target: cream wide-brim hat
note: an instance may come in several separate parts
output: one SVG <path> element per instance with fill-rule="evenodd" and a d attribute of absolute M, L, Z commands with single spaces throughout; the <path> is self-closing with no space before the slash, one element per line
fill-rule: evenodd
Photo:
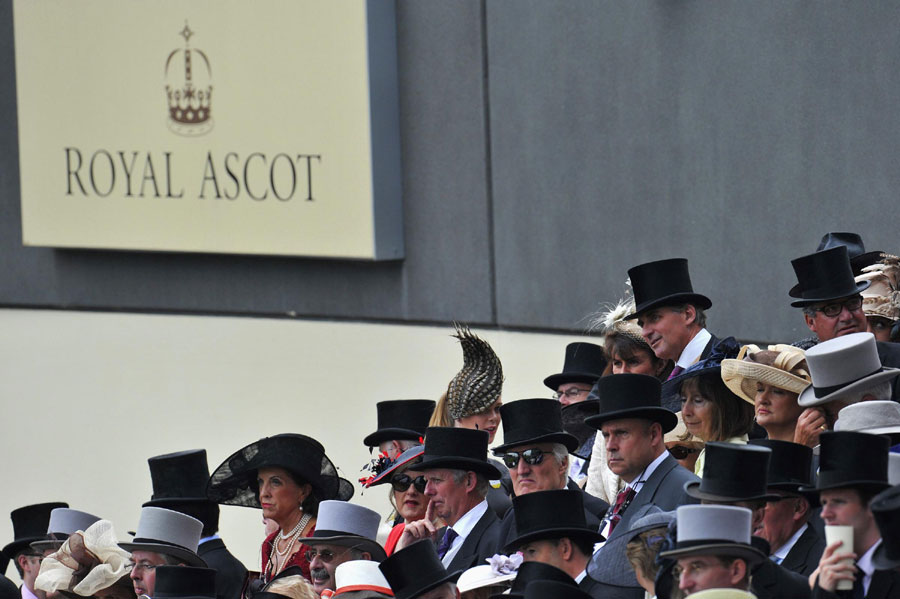
<path fill-rule="evenodd" d="M 802 349 L 786 344 L 769 345 L 767 351 L 779 352 L 774 365 L 770 366 L 747 360 L 745 356 L 762 351 L 757 345 L 743 345 L 736 359 L 723 359 L 721 365 L 721 374 L 723 382 L 734 393 L 751 404 L 755 404 L 756 382 L 762 382 L 799 395 L 811 382 L 810 374 L 804 369 L 799 370 L 806 376 L 798 376 L 790 372 L 806 359 Z"/>
<path fill-rule="evenodd" d="M 716 588 L 703 590 L 686 596 L 685 599 L 757 599 L 755 595 L 748 591 L 728 588 Z"/>

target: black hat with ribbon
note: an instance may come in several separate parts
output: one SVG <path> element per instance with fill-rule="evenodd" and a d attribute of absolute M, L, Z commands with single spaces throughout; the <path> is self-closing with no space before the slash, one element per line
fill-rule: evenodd
<path fill-rule="evenodd" d="M 562 425 L 561 406 L 560 402 L 550 399 L 535 398 L 518 400 L 502 405 L 500 410 L 504 444 L 493 449 L 495 453 L 517 446 L 540 443 L 559 443 L 565 446 L 570 453 L 579 447 L 578 439 L 563 430 Z"/>
<path fill-rule="evenodd" d="M 423 437 L 435 407 L 436 401 L 423 399 L 381 401 L 376 404 L 377 416 L 377 430 L 364 438 L 363 443 L 369 447 L 376 447 L 383 442 L 393 440 L 405 440 L 418 441 Z"/>
<path fill-rule="evenodd" d="M 889 442 L 887 437 L 852 431 L 823 432 L 820 436 L 820 454 L 818 479 L 815 487 L 804 487 L 800 490 L 804 493 L 817 494 L 821 491 L 844 488 L 859 488 L 879 492 L 889 487 L 888 478 L 888 464 Z"/>
<path fill-rule="evenodd" d="M 672 258 L 642 264 L 627 270 L 634 291 L 635 309 L 634 313 L 626 316 L 626 319 L 635 319 L 641 314 L 653 308 L 689 303 L 703 309 L 711 308 L 712 302 L 705 296 L 694 292 L 691 282 L 687 258 Z"/>
<path fill-rule="evenodd" d="M 562 372 L 546 377 L 543 382 L 551 390 L 556 391 L 561 384 L 568 383 L 579 383 L 592 384 L 601 376 L 607 365 L 607 361 L 604 349 L 600 346 L 592 343 L 581 342 L 567 344 L 565 355 L 564 364 Z"/>
<path fill-rule="evenodd" d="M 567 538 L 580 539 L 594 543 L 606 541 L 602 534 L 587 525 L 584 510 L 582 490 L 558 490 L 538 491 L 514 497 L 512 501 L 517 534 L 518 536 L 506 545 L 505 551 L 514 551 L 523 545 L 537 540 Z"/>
<path fill-rule="evenodd" d="M 599 414 L 586 418 L 585 423 L 599 430 L 606 421 L 631 418 L 639 418 L 659 422 L 664 433 L 674 429 L 677 424 L 677 414 L 660 406 L 661 394 L 661 382 L 653 376 L 627 373 L 604 377 L 597 381 L 596 389 L 599 399 Z"/>
<path fill-rule="evenodd" d="M 803 307 L 819 303 L 856 295 L 869 287 L 870 281 L 856 283 L 850 263 L 846 246 L 838 246 L 794 259 L 791 262 L 799 283 L 790 289 L 789 296 L 799 299 L 790 303 L 794 307 Z"/>
<path fill-rule="evenodd" d="M 708 442 L 705 446 L 706 454 L 702 477 L 699 481 L 685 483 L 684 489 L 687 494 L 697 499 L 718 502 L 729 502 L 779 499 L 778 495 L 767 492 L 767 477 L 772 451 L 766 447 L 720 442 Z"/>
<path fill-rule="evenodd" d="M 448 573 L 437 554 L 434 544 L 429 539 L 423 539 L 395 552 L 379 564 L 379 568 L 393 591 L 395 599 L 412 599 L 419 596 L 448 582 L 456 582 L 464 570 L 459 570 Z"/>
<path fill-rule="evenodd" d="M 444 427 L 431 427 L 426 430 L 425 448 L 422 461 L 416 466 L 416 470 L 443 469 L 456 469 L 475 472 L 484 476 L 491 480 L 501 479 L 501 472 L 491 463 L 487 461 L 487 451 L 489 436 L 486 431 L 462 428 Z"/>

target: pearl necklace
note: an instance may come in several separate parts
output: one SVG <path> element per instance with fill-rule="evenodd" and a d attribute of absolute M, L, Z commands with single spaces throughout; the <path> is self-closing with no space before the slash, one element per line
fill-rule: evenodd
<path fill-rule="evenodd" d="M 308 514 L 304 514 L 298 522 L 296 526 L 289 532 L 285 534 L 283 531 L 279 531 L 278 540 L 286 540 L 290 537 L 294 536 L 300 530 L 305 526 L 309 519 Z"/>
<path fill-rule="evenodd" d="M 297 525 L 285 536 L 283 532 L 279 532 L 278 537 L 274 540 L 272 550 L 270 554 L 270 564 L 274 561 L 273 559 L 276 555 L 283 558 L 288 555 L 302 532 L 313 516 L 308 513 L 304 513 Z M 287 539 L 290 538 L 290 542 L 283 551 L 278 549 L 278 541 Z"/>

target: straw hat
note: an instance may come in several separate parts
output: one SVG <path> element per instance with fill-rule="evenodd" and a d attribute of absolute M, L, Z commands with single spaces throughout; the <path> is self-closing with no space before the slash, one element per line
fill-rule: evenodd
<path fill-rule="evenodd" d="M 870 287 L 861 294 L 863 298 L 863 310 L 866 316 L 872 316 L 885 318 L 894 322 L 900 321 L 900 266 L 900 258 L 892 255 L 882 254 L 882 258 L 878 263 L 865 267 L 855 279 L 858 282 L 871 281 Z"/>
<path fill-rule="evenodd" d="M 461 594 L 475 589 L 507 583 L 516 578 L 518 569 L 523 563 L 523 557 L 519 552 L 508 556 L 498 554 L 488 559 L 489 563 L 472 567 L 462 573 L 456 584 Z"/>
<path fill-rule="evenodd" d="M 752 404 L 755 400 L 757 381 L 799 394 L 812 382 L 806 365 L 805 352 L 801 349 L 790 345 L 780 344 L 768 346 L 766 350 L 761 350 L 757 345 L 743 345 L 735 359 L 722 359 L 721 368 L 722 380 L 733 393 Z M 765 363 L 772 361 L 771 366 Z"/>

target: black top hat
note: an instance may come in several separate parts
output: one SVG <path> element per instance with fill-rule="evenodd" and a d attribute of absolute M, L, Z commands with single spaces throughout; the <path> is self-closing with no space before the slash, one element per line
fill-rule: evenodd
<path fill-rule="evenodd" d="M 553 581 L 567 585 L 573 590 L 577 589 L 577 583 L 564 571 L 554 566 L 536 561 L 529 561 L 521 564 L 514 579 L 509 593 L 491 595 L 491 599 L 504 598 L 523 599 L 527 586 L 536 581 Z"/>
<path fill-rule="evenodd" d="M 799 283 L 790 289 L 789 296 L 799 299 L 790 303 L 794 307 L 805 307 L 813 304 L 856 295 L 869 287 L 870 281 L 856 283 L 850 264 L 846 246 L 838 246 L 798 258 L 791 261 Z"/>
<path fill-rule="evenodd" d="M 858 276 L 864 268 L 879 261 L 883 252 L 879 251 L 866 252 L 864 244 L 861 236 L 855 233 L 847 232 L 829 232 L 823 236 L 817 249 L 817 252 L 843 245 L 847 247 L 849 259 L 855 276 Z"/>
<path fill-rule="evenodd" d="M 877 494 L 869 504 L 882 538 L 882 543 L 876 549 L 873 555 L 872 560 L 876 568 L 880 570 L 888 570 L 897 568 L 900 564 L 900 484 Z"/>
<path fill-rule="evenodd" d="M 216 569 L 186 566 L 157 566 L 156 571 L 156 581 L 152 599 L 214 599 L 216 595 L 216 588 L 215 581 Z"/>
<path fill-rule="evenodd" d="M 719 502 L 728 502 L 778 499 L 777 495 L 767 493 L 767 477 L 772 451 L 766 447 L 720 442 L 710 442 L 705 445 L 706 451 L 705 462 L 701 480 L 686 483 L 684 488 L 687 494 L 698 499 Z"/>
<path fill-rule="evenodd" d="M 536 398 L 519 400 L 501 406 L 500 410 L 503 432 L 504 444 L 493 449 L 495 453 L 518 445 L 541 443 L 559 443 L 565 445 L 570 452 L 576 449 L 579 444 L 577 439 L 572 435 L 562 430 L 561 404 L 557 400 Z"/>
<path fill-rule="evenodd" d="M 424 538 L 396 552 L 379 564 L 379 568 L 393 591 L 395 599 L 412 599 L 433 589 L 447 582 L 456 582 L 462 573 L 462 569 L 448 574 L 441 561 L 432 542 Z"/>
<path fill-rule="evenodd" d="M 625 317 L 632 320 L 642 313 L 653 308 L 688 303 L 693 304 L 702 309 L 709 309 L 713 303 L 706 297 L 693 291 L 688 268 L 688 260 L 681 258 L 674 258 L 642 264 L 627 270 L 633 288 L 636 307 L 634 313 Z"/>
<path fill-rule="evenodd" d="M 501 473 L 493 464 L 487 461 L 487 451 L 489 436 L 486 431 L 448 427 L 429 427 L 426 431 L 425 449 L 422 461 L 416 466 L 416 470 L 441 469 L 457 469 L 476 472 L 483 475 L 492 480 L 501 479 Z"/>
<path fill-rule="evenodd" d="M 142 506 L 170 507 L 174 504 L 209 502 L 206 492 L 206 487 L 209 480 L 209 472 L 206 449 L 196 449 L 155 456 L 148 459 L 153 491 L 150 501 L 146 502 Z"/>
<path fill-rule="evenodd" d="M 517 532 L 518 536 L 507 544 L 505 551 L 513 552 L 521 546 L 536 540 L 565 538 L 581 539 L 595 543 L 606 540 L 601 534 L 587 525 L 585 518 L 582 491 L 565 489 L 534 492 L 514 497 L 512 501 Z"/>
<path fill-rule="evenodd" d="M 16 554 L 29 547 L 32 542 L 46 539 L 51 512 L 54 508 L 69 508 L 68 504 L 61 502 L 54 502 L 30 505 L 13 510 L 10 515 L 14 530 L 14 540 L 2 549 L 2 555 L 8 559 L 14 558 Z"/>
<path fill-rule="evenodd" d="M 574 588 L 570 585 L 565 583 L 551 580 L 536 580 L 527 585 L 524 595 L 524 599 L 551 599 L 555 598 L 566 599 L 591 599 L 593 596 L 579 588 Z"/>
<path fill-rule="evenodd" d="M 661 382 L 653 376 L 627 373 L 600 378 L 596 385 L 599 398 L 599 414 L 585 419 L 586 423 L 600 430 L 603 423 L 612 420 L 631 418 L 639 418 L 651 420 L 661 424 L 664 433 L 674 429 L 677 424 L 677 416 L 669 410 L 661 407 Z"/>
<path fill-rule="evenodd" d="M 233 454 L 217 467 L 211 476 L 207 488 L 207 495 L 210 500 L 222 504 L 261 508 L 258 497 L 257 472 L 262 467 L 282 467 L 311 485 L 319 501 L 330 499 L 349 500 L 353 495 L 354 490 L 352 484 L 339 476 L 336 468 L 324 452 L 323 446 L 313 438 L 301 434 L 287 433 L 264 438 L 250 444 Z"/>
<path fill-rule="evenodd" d="M 795 443 L 785 441 L 766 439 L 752 439 L 749 444 L 768 448 L 772 451 L 769 463 L 767 487 L 796 494 L 801 487 L 811 486 L 811 469 L 813 450 L 809 447 Z"/>
<path fill-rule="evenodd" d="M 607 363 L 604 349 L 600 346 L 592 343 L 578 342 L 568 344 L 566 348 L 563 372 L 549 376 L 544 379 L 544 384 L 555 392 L 561 384 L 578 382 L 592 384 L 602 375 Z"/>
<path fill-rule="evenodd" d="M 889 439 L 883 436 L 851 431 L 824 432 L 820 436 L 820 454 L 818 479 L 816 487 L 802 487 L 800 492 L 816 494 L 824 490 L 844 488 L 861 488 L 878 492 L 889 487 L 887 475 L 888 465 Z"/>
<path fill-rule="evenodd" d="M 377 403 L 377 430 L 366 437 L 363 441 L 366 446 L 375 447 L 385 441 L 396 440 L 407 440 L 418 441 L 423 437 L 435 407 L 435 401 L 422 399 L 412 399 L 410 400 L 396 400 L 384 401 Z"/>

